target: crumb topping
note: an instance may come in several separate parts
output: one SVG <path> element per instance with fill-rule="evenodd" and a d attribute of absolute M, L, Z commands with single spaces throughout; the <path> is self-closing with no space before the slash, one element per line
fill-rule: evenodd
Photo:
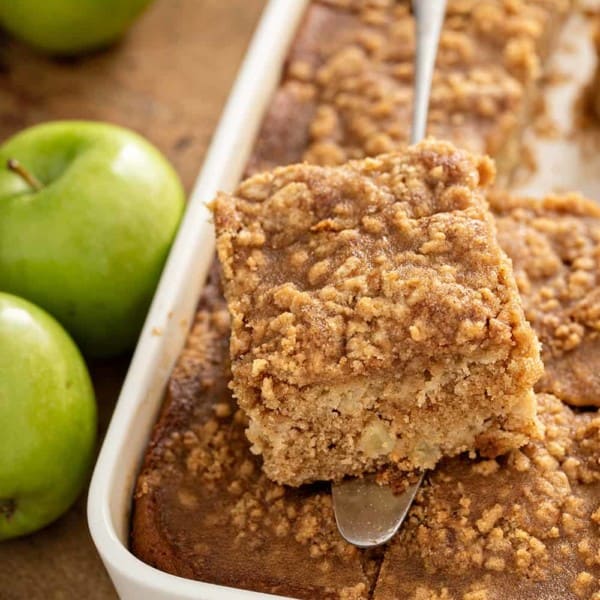
<path fill-rule="evenodd" d="M 530 444 L 499 459 L 472 461 L 466 458 L 449 460 L 433 474 L 419 493 L 408 520 L 387 551 L 374 599 L 404 598 L 411 600 L 437 598 L 512 598 L 517 588 L 521 597 L 554 597 L 595 598 L 600 589 L 600 534 L 597 521 L 598 501 L 600 497 L 600 466 L 598 462 L 600 418 L 597 413 L 576 414 L 552 395 L 538 395 L 540 417 L 545 427 L 544 439 Z M 592 447 L 597 455 L 590 460 Z"/>
<path fill-rule="evenodd" d="M 227 282 L 226 290 L 233 319 L 232 352 L 235 373 L 240 368 L 267 401 L 276 402 L 274 388 L 279 381 L 294 385 L 303 385 L 390 368 L 421 354 L 438 357 L 448 354 L 465 356 L 477 349 L 502 348 L 511 352 L 511 328 L 521 326 L 515 335 L 527 335 L 528 327 L 518 321 L 518 303 L 513 301 L 512 279 L 503 254 L 495 244 L 494 233 L 480 189 L 492 179 L 492 167 L 488 160 L 473 158 L 443 142 L 426 142 L 401 155 L 387 155 L 335 169 L 298 165 L 254 176 L 241 185 L 235 197 L 220 196 L 215 207 L 219 252 Z"/>
<path fill-rule="evenodd" d="M 542 342 L 542 358 L 547 372 L 538 385 L 539 390 L 553 393 L 565 401 L 577 405 L 600 405 L 600 208 L 594 203 L 576 194 L 549 196 L 541 200 L 509 197 L 506 193 L 496 192 L 490 195 L 490 202 L 496 218 L 500 243 L 512 259 L 516 278 L 526 315 Z"/>
<path fill-rule="evenodd" d="M 250 419 L 248 434 L 253 452 L 263 455 L 265 472 L 275 480 L 289 485 L 359 474 L 391 462 L 405 470 L 433 467 L 441 456 L 482 448 L 489 454 L 524 443 L 523 435 L 535 432 L 532 387 L 541 373 L 537 342 L 523 315 L 510 264 L 496 240 L 495 227 L 483 193 L 494 176 L 491 161 L 431 139 L 399 153 L 378 156 L 339 167 L 293 165 L 253 176 L 242 183 L 233 196 L 219 195 L 214 205 L 217 245 L 232 322 L 231 350 L 234 394 Z M 519 433 L 511 442 L 510 432 Z"/>
<path fill-rule="evenodd" d="M 414 26 L 408 2 L 328 1 L 312 4 L 303 29 L 292 49 L 283 84 L 263 127 L 266 137 L 259 144 L 250 165 L 251 172 L 302 160 L 321 165 L 337 165 L 349 160 L 395 151 L 407 145 L 412 102 Z M 428 132 L 433 136 L 450 140 L 472 151 L 489 153 L 499 161 L 502 175 L 508 174 L 518 161 L 517 142 L 523 120 L 529 108 L 529 100 L 541 75 L 540 63 L 559 17 L 566 13 L 570 5 L 569 0 L 450 0 L 442 33 L 431 95 Z M 294 139 L 281 143 L 276 134 L 285 132 L 283 113 L 295 123 Z"/>

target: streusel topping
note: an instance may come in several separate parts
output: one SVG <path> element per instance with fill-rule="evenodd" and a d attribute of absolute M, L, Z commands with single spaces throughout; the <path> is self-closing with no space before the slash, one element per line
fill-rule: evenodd
<path fill-rule="evenodd" d="M 526 315 L 542 342 L 542 356 L 546 371 L 538 386 L 538 390 L 550 392 L 571 404 L 600 406 L 600 206 L 576 194 L 547 197 L 543 199 L 517 198 L 495 191 L 489 198 L 496 218 L 500 243 L 512 259 L 517 283 L 521 294 Z"/>
<path fill-rule="evenodd" d="M 541 394 L 537 396 L 541 418 L 545 427 L 544 440 L 530 444 L 500 459 L 472 461 L 466 458 L 449 460 L 434 473 L 419 494 L 406 523 L 387 551 L 375 594 L 377 600 L 404 599 L 409 600 L 438 599 L 488 600 L 516 598 L 600 598 L 600 416 L 596 413 L 575 413 L 553 396 Z"/>
<path fill-rule="evenodd" d="M 412 102 L 414 35 L 414 25 L 409 3 L 389 0 L 380 2 L 335 0 L 314 4 L 292 49 L 282 85 L 276 95 L 250 166 L 253 171 L 302 160 L 321 165 L 341 164 L 345 161 L 398 150 L 407 144 Z M 559 16 L 564 15 L 570 6 L 569 0 L 450 0 L 440 42 L 429 113 L 429 133 L 475 152 L 487 152 L 499 161 L 503 176 L 509 173 L 518 159 L 517 147 L 523 122 L 529 110 L 530 98 L 541 75 L 541 59 Z M 292 137 L 288 138 L 290 121 L 294 123 Z"/>
<path fill-rule="evenodd" d="M 509 301 L 512 290 L 511 276 L 495 243 L 494 230 L 479 188 L 492 181 L 492 164 L 486 159 L 475 159 L 443 142 L 426 142 L 401 155 L 386 155 L 335 169 L 298 165 L 254 176 L 241 185 L 235 198 L 220 197 L 216 203 L 216 222 L 219 233 L 219 252 L 229 286 L 227 291 L 233 319 L 232 356 L 248 361 L 248 376 L 261 384 L 268 399 L 270 383 L 265 374 L 298 386 L 339 376 L 362 374 L 407 360 L 417 353 L 431 356 L 466 355 L 479 346 L 487 348 L 512 336 L 511 325 L 518 322 Z M 529 330 L 524 324 L 517 336 Z"/>
<path fill-rule="evenodd" d="M 293 485 L 360 474 L 389 463 L 403 469 L 432 468 L 440 457 L 477 449 L 493 455 L 525 443 L 526 436 L 535 432 L 533 386 L 541 372 L 536 338 L 524 317 L 510 263 L 498 244 L 494 224 L 483 193 L 493 177 L 492 161 L 431 139 L 403 151 L 333 167 L 294 165 L 251 176 L 232 196 L 220 195 L 214 205 L 219 257 L 223 266 L 225 292 L 232 319 L 232 389 L 250 421 L 248 432 L 253 451 L 263 455 L 265 472 L 277 482 Z"/>

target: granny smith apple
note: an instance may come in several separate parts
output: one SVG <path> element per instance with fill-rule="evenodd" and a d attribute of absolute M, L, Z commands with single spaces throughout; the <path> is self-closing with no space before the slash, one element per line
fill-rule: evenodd
<path fill-rule="evenodd" d="M 93 458 L 96 434 L 96 411 L 93 391 L 85 364 L 75 344 L 55 319 L 31 303 L 8 294 L 0 293 L 0 540 L 26 534 L 45 526 L 63 513 L 77 497 L 86 481 Z"/>
<path fill-rule="evenodd" d="M 55 55 L 72 55 L 96 49 L 107 45 L 120 37 L 145 7 L 149 4 L 150 0 L 0 0 L 0 22 L 5 29 L 17 37 L 39 49 Z"/>
<path fill-rule="evenodd" d="M 179 222 L 184 204 L 184 195 L 179 179 L 165 158 L 150 144 L 133 132 L 111 125 L 91 122 L 63 121 L 35 126 L 18 134 L 0 147 L 0 290 L 26 298 L 54 315 L 87 353 L 94 355 L 116 354 L 132 347 L 137 337 Z"/>

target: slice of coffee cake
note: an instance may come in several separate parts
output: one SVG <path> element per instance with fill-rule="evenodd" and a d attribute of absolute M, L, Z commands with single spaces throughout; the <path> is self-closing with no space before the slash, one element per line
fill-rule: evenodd
<path fill-rule="evenodd" d="M 222 195 L 214 202 L 219 256 L 224 269 L 225 292 L 232 318 L 231 349 L 234 393 L 250 420 L 248 434 L 254 452 L 263 454 L 265 474 L 279 482 L 292 485 L 359 474 L 391 463 L 403 469 L 432 468 L 441 457 L 475 449 L 492 456 L 524 443 L 536 430 L 533 385 L 541 373 L 537 341 L 523 314 L 509 261 L 497 243 L 494 223 L 484 196 L 484 188 L 494 178 L 492 161 L 459 150 L 450 144 L 429 140 L 402 152 L 331 167 L 295 165 L 256 175 L 242 183 L 234 196 Z"/>

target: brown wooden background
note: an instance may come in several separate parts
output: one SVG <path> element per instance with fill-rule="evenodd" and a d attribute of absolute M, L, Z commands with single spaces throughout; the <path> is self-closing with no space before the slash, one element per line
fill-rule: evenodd
<path fill-rule="evenodd" d="M 106 51 L 82 58 L 65 60 L 50 60 L 5 37 L 0 40 L 0 141 L 31 124 L 56 119 L 78 118 L 108 121 L 129 127 L 141 133 L 160 148 L 174 164 L 189 191 L 202 162 L 203 155 L 238 66 L 264 4 L 264 0 L 156 0 L 121 43 Z M 0 596 L 1 600 L 69 599 L 73 598 L 100 599 L 117 597 L 88 534 L 85 513 L 85 496 L 62 519 L 44 530 L 27 538 L 0 544 Z M 126 359 L 90 364 L 96 389 L 102 434 L 106 428 L 128 364 Z"/>

